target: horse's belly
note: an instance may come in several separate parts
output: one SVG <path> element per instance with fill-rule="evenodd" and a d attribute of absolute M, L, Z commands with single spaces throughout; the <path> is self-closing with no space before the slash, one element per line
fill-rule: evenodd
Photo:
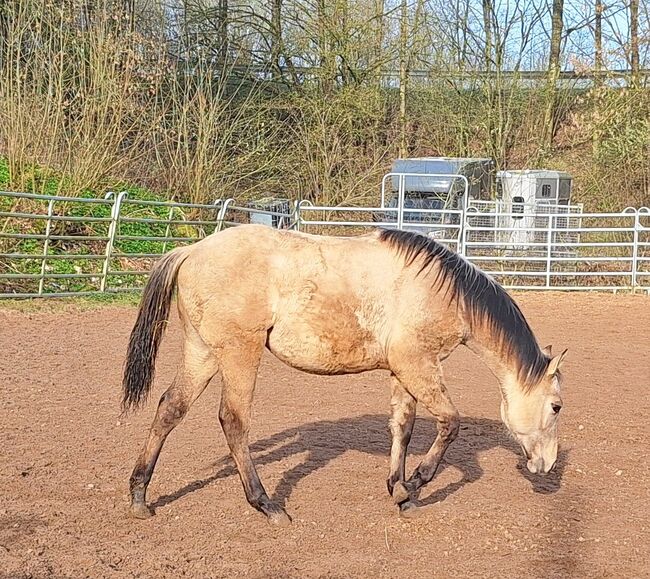
<path fill-rule="evenodd" d="M 337 374 L 356 373 L 385 367 L 384 357 L 378 344 L 369 336 L 356 333 L 315 331 L 306 324 L 297 323 L 289 327 L 275 326 L 268 335 L 267 347 L 278 359 L 295 368 L 314 374 Z"/>

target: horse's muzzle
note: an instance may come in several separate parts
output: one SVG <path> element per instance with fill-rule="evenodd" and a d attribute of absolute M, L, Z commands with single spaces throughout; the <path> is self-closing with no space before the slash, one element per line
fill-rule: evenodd
<path fill-rule="evenodd" d="M 556 460 L 548 464 L 544 460 L 543 458 L 538 458 L 536 459 L 529 459 L 527 462 L 527 467 L 529 471 L 534 474 L 548 474 L 554 469 L 556 464 Z"/>

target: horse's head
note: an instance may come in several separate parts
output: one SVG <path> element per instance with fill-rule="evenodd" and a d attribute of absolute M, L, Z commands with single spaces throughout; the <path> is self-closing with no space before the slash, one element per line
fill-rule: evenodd
<path fill-rule="evenodd" d="M 567 350 L 561 354 L 550 359 L 547 370 L 539 382 L 530 388 L 511 388 L 503 398 L 501 406 L 501 417 L 510 432 L 521 446 L 527 458 L 527 467 L 531 473 L 549 473 L 556 462 L 558 450 L 558 437 L 557 428 L 559 415 L 563 403 L 560 395 L 561 377 L 559 369 Z M 550 357 L 552 347 L 548 346 L 544 351 Z"/>

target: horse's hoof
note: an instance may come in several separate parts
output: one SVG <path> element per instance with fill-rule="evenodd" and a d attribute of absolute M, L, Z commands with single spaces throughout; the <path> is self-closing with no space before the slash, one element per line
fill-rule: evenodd
<path fill-rule="evenodd" d="M 288 514 L 283 510 L 281 510 L 276 512 L 268 513 L 267 516 L 269 524 L 275 527 L 281 528 L 285 528 L 291 525 L 292 521 Z"/>
<path fill-rule="evenodd" d="M 407 501 L 399 505 L 399 516 L 408 519 L 414 519 L 419 517 L 422 513 L 422 509 L 412 502 L 411 501 Z"/>
<path fill-rule="evenodd" d="M 409 500 L 410 496 L 408 491 L 405 486 L 403 482 L 399 481 L 394 486 L 392 495 L 394 503 L 399 505 Z"/>
<path fill-rule="evenodd" d="M 135 503 L 131 505 L 130 511 L 131 517 L 142 520 L 147 519 L 153 516 L 153 512 L 146 504 L 142 503 Z"/>

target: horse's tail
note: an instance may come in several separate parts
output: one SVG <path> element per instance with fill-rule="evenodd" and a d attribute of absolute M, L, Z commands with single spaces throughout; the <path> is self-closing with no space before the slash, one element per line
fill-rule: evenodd
<path fill-rule="evenodd" d="M 155 361 L 168 320 L 171 302 L 176 285 L 178 270 L 188 255 L 188 248 L 178 248 L 165 255 L 155 264 L 143 293 L 136 322 L 130 336 L 123 378 L 123 391 L 122 408 L 124 412 L 138 407 L 146 398 L 152 386 L 155 370 Z"/>

